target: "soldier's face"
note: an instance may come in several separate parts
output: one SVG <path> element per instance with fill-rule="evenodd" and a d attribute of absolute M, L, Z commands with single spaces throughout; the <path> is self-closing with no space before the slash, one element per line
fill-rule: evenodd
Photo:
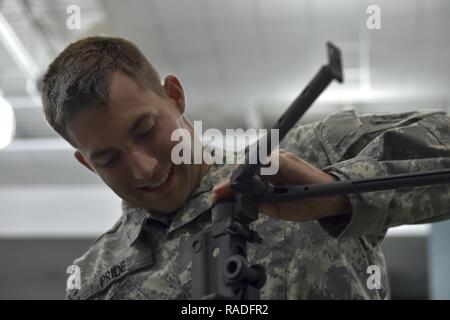
<path fill-rule="evenodd" d="M 184 116 L 184 97 L 181 85 L 175 77 L 169 76 L 165 79 L 164 88 L 168 97 L 161 97 L 151 90 L 143 90 L 129 77 L 116 73 L 110 84 L 110 100 L 105 110 L 100 108 L 86 108 L 76 113 L 68 125 L 67 131 L 78 147 L 75 156 L 81 163 L 94 172 L 120 197 L 135 205 L 160 213 L 172 212 L 181 206 L 195 187 L 200 183 L 202 166 L 189 164 L 174 165 L 171 159 L 171 150 L 179 141 L 171 141 L 171 133 L 178 128 L 188 129 L 194 138 L 192 126 Z"/>

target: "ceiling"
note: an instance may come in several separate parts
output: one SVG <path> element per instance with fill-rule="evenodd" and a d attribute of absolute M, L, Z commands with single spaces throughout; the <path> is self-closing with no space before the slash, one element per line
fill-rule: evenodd
<path fill-rule="evenodd" d="M 0 151 L 0 183 L 9 184 L 49 181 L 48 175 L 40 178 L 34 171 L 37 167 L 48 173 L 59 163 L 67 163 L 70 147 L 51 130 L 44 120 L 36 84 L 50 62 L 67 44 L 87 35 L 102 34 L 122 36 L 135 42 L 163 76 L 172 73 L 180 77 L 186 92 L 190 119 L 204 121 L 204 127 L 227 128 L 269 127 L 302 89 L 326 60 L 325 42 L 330 40 L 341 48 L 344 62 L 345 84 L 333 84 L 307 114 L 304 121 L 317 120 L 329 113 L 352 107 L 361 112 L 389 112 L 431 108 L 447 110 L 450 96 L 450 2 L 446 0 L 377 0 L 369 1 L 347 0 L 246 0 L 130 0 L 0 0 L 0 84 L 0 90 L 13 107 L 16 119 L 16 138 L 10 146 Z M 51 182 L 85 183 L 98 182 L 90 174 L 78 174 L 79 164 L 64 165 L 68 173 L 49 178 Z M 380 8 L 381 30 L 368 30 L 366 23 L 368 18 L 367 7 L 374 4 Z M 70 5 L 79 6 L 81 14 L 81 30 L 71 30 L 65 25 L 69 16 L 67 10 Z M 21 54 L 5 38 L 5 29 L 9 37 L 13 36 Z M 15 169 L 30 173 L 17 176 Z"/>
<path fill-rule="evenodd" d="M 342 85 L 332 84 L 305 116 L 303 121 L 318 120 L 330 113 L 353 107 L 360 112 L 392 112 L 431 108 L 448 110 L 450 96 L 450 2 L 446 0 L 360 0 L 155 0 L 0 0 L 0 93 L 12 105 L 17 124 L 15 140 L 0 152 L 0 235 L 49 234 L 56 232 L 81 234 L 84 229 L 95 235 L 111 225 L 119 213 L 119 199 L 100 179 L 74 160 L 72 148 L 52 131 L 44 120 L 37 84 L 52 59 L 71 42 L 88 35 L 102 34 L 126 37 L 138 45 L 163 76 L 172 73 L 181 79 L 188 99 L 187 112 L 191 119 L 204 121 L 203 127 L 226 128 L 269 127 L 302 89 L 326 60 L 325 42 L 330 40 L 340 47 L 343 54 L 345 81 Z M 381 11 L 381 30 L 368 30 L 366 9 L 369 5 L 377 5 Z M 81 13 L 81 30 L 67 29 L 68 7 L 78 5 Z"/>
<path fill-rule="evenodd" d="M 342 49 L 346 81 L 342 86 L 335 85 L 323 94 L 322 104 L 309 111 L 321 115 L 348 107 L 355 107 L 365 112 L 390 111 L 395 104 L 399 110 L 429 107 L 444 108 L 448 105 L 450 82 L 450 3 L 446 0 L 427 1 L 423 0 L 372 1 L 294 0 L 226 0 L 140 0 L 125 1 L 115 0 L 94 1 L 80 0 L 2 0 L 0 4 L 1 13 L 27 52 L 39 76 L 44 72 L 48 63 L 69 43 L 85 35 L 104 34 L 123 36 L 135 42 L 163 75 L 174 73 L 182 80 L 188 99 L 189 116 L 218 128 L 233 127 L 268 126 L 301 90 L 325 60 L 325 41 L 331 40 Z M 55 136 L 43 120 L 38 93 L 30 85 L 31 71 L 23 68 L 4 43 L 0 43 L 0 89 L 14 107 L 17 120 L 17 138 L 38 138 Z M 365 12 L 370 3 L 380 7 L 381 30 L 369 30 L 365 24 L 369 14 Z M 66 27 L 68 17 L 67 8 L 71 5 L 79 6 L 81 14 L 81 30 L 71 30 Z"/>

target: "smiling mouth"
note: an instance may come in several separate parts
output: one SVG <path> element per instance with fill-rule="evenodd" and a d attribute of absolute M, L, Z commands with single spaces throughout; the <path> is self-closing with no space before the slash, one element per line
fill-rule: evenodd
<path fill-rule="evenodd" d="M 172 163 L 170 167 L 170 168 L 162 178 L 156 182 L 151 184 L 147 186 L 138 188 L 138 189 L 149 192 L 153 192 L 158 191 L 164 189 L 164 187 L 168 185 L 173 175 L 174 167 Z"/>

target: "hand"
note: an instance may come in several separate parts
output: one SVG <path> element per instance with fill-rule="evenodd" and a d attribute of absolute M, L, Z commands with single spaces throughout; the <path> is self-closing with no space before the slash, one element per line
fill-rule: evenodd
<path fill-rule="evenodd" d="M 274 218 L 299 222 L 311 221 L 334 215 L 345 214 L 351 213 L 351 206 L 347 196 L 331 196 L 327 197 L 312 198 L 295 201 L 287 201 L 259 204 L 258 209 L 260 213 L 266 214 Z M 335 177 L 327 173 L 320 170 L 289 152 L 280 149 L 278 152 L 274 151 L 270 157 L 279 157 L 279 169 L 277 175 L 267 176 L 260 176 L 262 180 L 269 182 L 275 185 L 297 185 L 326 183 L 336 181 Z M 233 193 L 228 180 L 215 186 L 213 190 L 213 203 L 220 199 L 232 197 Z"/>

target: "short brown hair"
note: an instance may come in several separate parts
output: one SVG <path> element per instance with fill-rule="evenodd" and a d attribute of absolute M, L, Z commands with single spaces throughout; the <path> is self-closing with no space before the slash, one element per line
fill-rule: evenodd
<path fill-rule="evenodd" d="M 140 87 L 153 89 L 159 96 L 165 96 L 164 90 L 161 84 L 160 76 L 138 48 L 131 42 L 121 38 L 111 37 L 94 36 L 79 40 L 71 44 L 58 55 L 50 65 L 42 80 L 42 99 L 45 118 L 51 127 L 73 146 L 77 147 L 67 133 L 66 127 L 68 122 L 76 112 L 89 106 L 105 107 L 109 97 L 109 85 L 114 73 L 119 71 L 133 79 Z"/>

